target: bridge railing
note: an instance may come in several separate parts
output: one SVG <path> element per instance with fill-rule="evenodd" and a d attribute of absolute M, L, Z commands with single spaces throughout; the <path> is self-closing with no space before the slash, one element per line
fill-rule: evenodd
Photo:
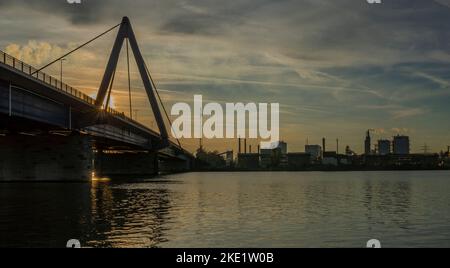
<path fill-rule="evenodd" d="M 35 68 L 8 54 L 0 50 L 0 62 L 13 68 L 23 73 L 33 77 L 46 84 L 56 89 L 67 93 L 91 105 L 95 105 L 95 100 L 91 97 L 76 89 L 43 72 L 39 71 Z M 124 113 L 119 112 L 111 108 L 107 108 L 107 112 L 116 116 L 127 118 Z"/>

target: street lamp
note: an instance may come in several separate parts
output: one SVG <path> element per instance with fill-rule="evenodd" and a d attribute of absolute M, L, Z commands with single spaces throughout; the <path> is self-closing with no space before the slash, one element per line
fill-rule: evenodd
<path fill-rule="evenodd" d="M 60 61 L 60 81 L 62 85 L 63 79 L 63 61 L 66 61 L 65 57 L 64 59 L 63 57 Z"/>

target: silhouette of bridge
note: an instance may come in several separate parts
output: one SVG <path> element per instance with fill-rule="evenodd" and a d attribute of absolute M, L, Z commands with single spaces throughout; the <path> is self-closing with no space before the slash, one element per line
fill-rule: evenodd
<path fill-rule="evenodd" d="M 193 156 L 178 143 L 170 141 L 160 108 L 161 106 L 170 124 L 169 118 L 140 51 L 129 19 L 125 16 L 121 23 L 43 67 L 37 69 L 5 53 L 0 50 L 0 155 L 0 180 L 73 180 L 88 180 L 93 170 L 99 175 L 134 175 L 154 174 L 162 170 L 167 172 L 184 171 L 189 170 L 192 165 Z M 119 29 L 96 99 L 90 97 L 78 90 L 41 71 L 116 28 Z M 109 107 L 109 102 L 120 52 L 125 41 L 127 46 L 128 78 L 130 87 L 129 58 L 128 46 L 132 51 L 158 127 L 159 133 L 143 125 L 130 117 Z"/>

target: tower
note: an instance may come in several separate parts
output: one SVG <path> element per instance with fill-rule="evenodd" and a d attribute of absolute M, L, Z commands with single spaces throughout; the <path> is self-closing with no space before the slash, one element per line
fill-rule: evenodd
<path fill-rule="evenodd" d="M 241 154 L 241 138 L 238 138 L 238 153 Z"/>
<path fill-rule="evenodd" d="M 370 130 L 368 130 L 366 135 L 365 144 L 365 155 L 370 155 L 371 153 L 371 143 Z"/>
<path fill-rule="evenodd" d="M 105 72 L 102 79 L 96 99 L 95 104 L 97 107 L 101 108 L 108 94 L 106 105 L 107 107 L 109 97 L 114 79 L 121 50 L 125 40 L 129 43 L 135 59 L 138 69 L 140 75 L 151 106 L 152 110 L 162 138 L 160 147 L 162 148 L 166 147 L 169 143 L 168 133 L 157 101 L 156 89 L 138 45 L 131 23 L 128 17 L 123 17 L 118 33 L 107 64 Z"/>
<path fill-rule="evenodd" d="M 324 137 L 322 140 L 322 148 L 323 152 L 326 152 L 326 140 Z"/>

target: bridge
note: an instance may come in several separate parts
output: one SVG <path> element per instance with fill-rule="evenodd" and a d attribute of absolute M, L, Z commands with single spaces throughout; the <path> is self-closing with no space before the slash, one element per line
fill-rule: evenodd
<path fill-rule="evenodd" d="M 158 174 L 160 172 L 179 172 L 191 170 L 193 162 L 193 156 L 181 146 L 180 142 L 174 142 L 170 140 L 160 107 L 162 107 L 170 125 L 169 118 L 141 53 L 129 19 L 125 16 L 121 23 L 45 66 L 38 69 L 0 50 L 0 181 L 30 180 L 49 181 L 81 181 L 90 180 L 93 176 L 121 176 Z M 119 29 L 99 90 L 95 99 L 43 72 L 45 68 L 92 42 L 115 28 Z M 125 41 L 127 46 L 128 80 L 130 86 L 128 46 L 131 47 L 159 131 L 152 130 L 128 116 L 109 107 L 109 101 L 120 52 Z"/>

